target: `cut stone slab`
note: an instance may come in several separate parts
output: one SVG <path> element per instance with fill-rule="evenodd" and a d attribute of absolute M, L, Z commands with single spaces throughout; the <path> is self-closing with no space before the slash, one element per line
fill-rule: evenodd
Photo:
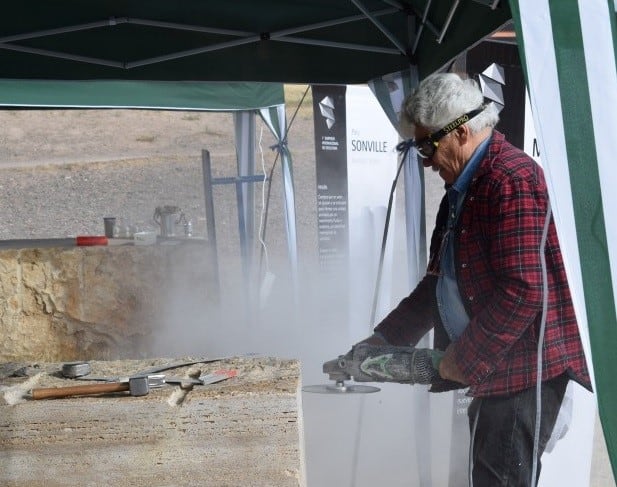
<path fill-rule="evenodd" d="M 8 377 L 0 377 L 0 485 L 8 487 L 27 486 L 72 487 L 113 485 L 132 486 L 305 486 L 299 383 L 299 365 L 296 361 L 271 358 L 231 358 L 212 363 L 187 366 L 161 373 L 177 377 L 186 377 L 210 373 L 218 369 L 237 369 L 237 376 L 220 383 L 184 389 L 175 384 L 151 390 L 147 396 L 133 397 L 128 392 L 44 400 L 30 400 L 27 393 L 33 388 L 88 384 L 93 382 L 61 377 L 61 364 L 11 364 L 0 368 Z M 178 359 L 91 361 L 91 376 L 132 376 L 138 371 Z"/>

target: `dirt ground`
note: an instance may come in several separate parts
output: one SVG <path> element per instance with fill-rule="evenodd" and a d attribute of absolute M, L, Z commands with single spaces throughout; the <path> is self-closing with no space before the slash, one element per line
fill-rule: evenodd
<path fill-rule="evenodd" d="M 178 205 L 192 222 L 196 236 L 205 235 L 205 210 L 202 171 L 202 150 L 209 150 L 214 177 L 237 176 L 234 141 L 233 113 L 139 110 L 1 110 L 0 123 L 4 129 L 0 135 L 0 205 L 6 218 L 0 228 L 0 239 L 58 238 L 103 233 L 103 217 L 113 216 L 140 227 L 151 227 L 154 208 L 163 205 Z M 316 248 L 314 232 L 316 226 L 315 179 L 311 99 L 309 91 L 289 130 L 289 145 L 293 154 L 294 176 L 297 199 L 298 244 L 306 249 Z M 283 230 L 280 162 L 270 148 L 274 140 L 263 122 L 257 117 L 256 130 L 258 142 L 256 172 L 270 171 L 276 160 L 266 230 L 267 235 L 278 236 Z M 238 252 L 236 197 L 234 186 L 215 186 L 214 200 L 217 237 L 223 251 Z M 290 86 L 287 91 L 289 120 L 294 114 L 307 86 Z M 260 217 L 263 185 L 255 184 L 257 223 Z M 283 242 L 285 238 L 274 238 L 272 245 Z"/>

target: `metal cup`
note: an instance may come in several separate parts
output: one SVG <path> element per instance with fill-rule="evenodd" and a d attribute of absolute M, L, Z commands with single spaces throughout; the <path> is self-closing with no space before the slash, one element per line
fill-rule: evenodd
<path fill-rule="evenodd" d="M 114 217 L 104 217 L 104 222 L 105 236 L 109 238 L 113 238 L 114 236 L 114 229 L 116 222 L 116 218 Z"/>

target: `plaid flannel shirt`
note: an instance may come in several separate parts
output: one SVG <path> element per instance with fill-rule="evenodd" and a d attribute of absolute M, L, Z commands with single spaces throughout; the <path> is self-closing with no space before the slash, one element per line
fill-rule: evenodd
<path fill-rule="evenodd" d="M 542 311 L 543 285 L 539 250 L 546 216 L 548 195 L 542 169 L 527 155 L 507 142 L 501 133 L 494 131 L 487 153 L 470 184 L 454 234 L 454 251 L 458 286 L 471 322 L 453 346 L 455 361 L 470 384 L 469 394 L 477 397 L 509 394 L 534 386 L 536 381 L 537 349 Z M 548 307 L 543 348 L 543 381 L 567 372 L 571 378 L 590 390 L 591 385 L 554 223 L 551 218 L 545 252 L 548 275 Z M 390 344 L 414 344 L 431 328 L 435 328 L 435 348 L 444 349 L 449 343 L 436 307 L 435 288 L 437 279 L 433 272 L 438 268 L 438 251 L 444 230 L 446 203 L 440 209 L 432 238 L 429 271 L 413 292 L 400 303 L 376 328 Z"/>

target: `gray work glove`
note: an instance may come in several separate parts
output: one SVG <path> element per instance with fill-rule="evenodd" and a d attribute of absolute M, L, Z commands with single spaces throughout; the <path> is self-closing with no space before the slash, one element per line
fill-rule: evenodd
<path fill-rule="evenodd" d="M 445 352 L 431 349 L 385 345 L 372 345 L 364 343 L 359 343 L 353 347 L 349 353 L 339 359 L 339 363 L 342 370 L 359 382 L 391 382 L 411 384 L 431 384 L 441 380 L 438 370 L 440 361 Z"/>

